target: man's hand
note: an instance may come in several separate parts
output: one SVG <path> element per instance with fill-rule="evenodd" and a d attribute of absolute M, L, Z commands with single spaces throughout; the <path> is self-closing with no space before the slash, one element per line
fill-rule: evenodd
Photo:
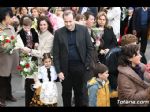
<path fill-rule="evenodd" d="M 137 36 L 137 34 L 136 30 L 133 30 L 132 34 L 133 32 L 133 35 Z"/>
<path fill-rule="evenodd" d="M 60 80 L 64 80 L 65 79 L 63 71 L 62 73 L 61 71 L 58 75 L 58 76 Z"/>

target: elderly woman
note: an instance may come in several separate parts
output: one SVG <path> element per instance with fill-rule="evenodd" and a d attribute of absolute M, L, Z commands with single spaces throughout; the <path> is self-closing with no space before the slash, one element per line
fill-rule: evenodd
<path fill-rule="evenodd" d="M 118 67 L 119 74 L 118 75 L 118 101 L 117 103 L 121 106 L 147 106 L 149 105 L 150 97 L 150 86 L 149 86 L 145 83 L 144 82 L 144 78 L 145 68 L 144 64 L 142 64 L 140 60 L 141 60 L 140 49 L 139 45 L 127 45 L 122 47 L 121 55 L 118 61 L 119 66 Z"/>

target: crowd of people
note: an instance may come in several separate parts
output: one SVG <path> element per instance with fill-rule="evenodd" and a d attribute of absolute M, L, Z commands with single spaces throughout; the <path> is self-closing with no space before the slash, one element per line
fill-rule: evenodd
<path fill-rule="evenodd" d="M 0 107 L 4 107 L 7 106 L 4 101 L 9 100 L 14 102 L 18 100 L 12 95 L 11 78 L 12 75 L 18 74 L 17 66 L 19 65 L 21 59 L 20 54 L 25 53 L 32 58 L 32 61 L 37 62 L 38 70 L 36 76 L 35 74 L 25 77 L 25 106 L 28 107 L 36 106 L 57 107 L 58 95 L 56 86 L 56 82 L 60 82 L 62 85 L 62 98 L 64 107 L 72 107 L 72 100 L 74 100 L 75 106 L 95 107 L 132 106 L 150 106 L 150 103 L 137 103 L 144 101 L 150 102 L 150 85 L 148 76 L 150 73 L 147 67 L 148 62 L 145 56 L 145 53 L 149 36 L 150 20 L 150 7 L 0 7 L 0 37 L 5 33 L 9 36 L 14 36 L 16 40 L 15 47 L 12 54 L 4 53 L 4 47 L 0 41 L 0 98 Z M 74 97 L 72 98 L 72 90 L 74 93 Z M 34 90 L 32 86 L 32 85 L 34 85 Z"/>

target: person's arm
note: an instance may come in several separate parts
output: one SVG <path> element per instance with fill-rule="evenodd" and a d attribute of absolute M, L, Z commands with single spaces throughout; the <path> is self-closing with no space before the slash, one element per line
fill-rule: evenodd
<path fill-rule="evenodd" d="M 18 34 L 16 38 L 17 40 L 17 42 L 15 44 L 15 48 L 13 49 L 17 49 L 25 47 L 24 46 L 23 42 L 19 34 Z"/>
<path fill-rule="evenodd" d="M 137 12 L 138 12 L 136 8 L 134 12 L 133 13 L 132 28 L 133 30 L 132 31 L 133 35 L 135 35 L 136 37 L 137 33 L 136 28 L 137 24 L 136 26 L 137 18 Z"/>
<path fill-rule="evenodd" d="M 60 67 L 60 48 L 59 43 L 60 45 L 59 41 L 58 37 L 59 39 L 58 34 L 58 32 L 56 31 L 54 36 L 53 49 L 53 60 L 54 64 L 57 74 L 59 74 L 61 72 Z"/>
<path fill-rule="evenodd" d="M 134 100 L 132 101 L 136 100 L 140 100 L 144 101 L 145 99 L 145 101 L 148 100 L 149 102 L 150 98 L 150 87 L 149 87 L 145 89 L 143 87 L 143 90 L 137 91 L 137 89 L 135 85 L 137 85 L 132 81 L 134 80 L 132 80 L 126 76 L 122 74 L 118 74 L 122 76 L 118 76 L 118 93 L 121 93 L 119 94 L 121 99 L 122 96 L 124 99 Z"/>
<path fill-rule="evenodd" d="M 85 34 L 86 38 L 85 36 L 86 42 L 86 46 L 87 52 L 86 61 L 85 65 L 86 69 L 89 69 L 89 66 L 91 62 L 92 56 L 92 52 L 94 49 L 93 45 L 92 44 L 91 38 L 89 34 L 87 27 L 85 30 Z"/>
<path fill-rule="evenodd" d="M 25 47 L 23 49 L 24 52 L 28 53 L 32 56 L 39 57 L 37 58 L 42 58 L 44 53 L 50 52 L 52 50 L 53 44 L 53 39 L 55 38 L 52 37 L 48 39 L 47 39 L 45 44 L 44 42 L 42 49 L 37 49 L 39 50 L 33 49 L 32 49 Z M 39 44 L 39 46 L 40 46 L 40 45 Z"/>
<path fill-rule="evenodd" d="M 96 107 L 97 105 L 96 106 L 97 98 L 97 92 L 98 88 L 96 86 L 92 86 L 88 88 L 88 91 L 89 95 L 88 93 L 89 99 L 89 106 L 92 107 Z"/>
<path fill-rule="evenodd" d="M 111 44 L 109 48 L 110 49 L 114 47 L 118 46 L 116 35 L 115 35 L 112 27 L 110 30 L 112 36 L 112 40 Z"/>
<path fill-rule="evenodd" d="M 60 45 L 59 39 L 58 35 L 59 36 L 57 31 L 56 31 L 54 36 L 53 49 L 53 60 L 56 72 L 57 73 L 60 80 L 60 81 L 64 80 L 65 76 L 64 78 L 64 73 L 61 71 L 60 66 L 60 55 L 61 49 L 59 45 Z"/>
<path fill-rule="evenodd" d="M 53 66 L 52 65 L 50 71 L 51 69 L 51 80 L 54 81 L 57 79 L 57 74 L 55 70 L 55 67 Z"/>

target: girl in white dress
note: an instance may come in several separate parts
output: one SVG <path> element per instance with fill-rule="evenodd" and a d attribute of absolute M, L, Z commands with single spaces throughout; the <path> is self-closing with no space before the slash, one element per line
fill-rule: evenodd
<path fill-rule="evenodd" d="M 50 55 L 50 53 L 44 53 L 43 57 L 43 61 L 42 59 L 44 65 L 39 68 L 37 79 L 36 78 L 34 87 L 37 88 L 41 86 L 40 95 L 39 94 L 40 100 L 42 103 L 41 107 L 42 106 L 46 106 L 55 107 L 57 106 L 57 99 L 58 95 L 57 88 L 55 81 L 57 78 L 57 74 L 55 70 L 55 68 L 56 67 L 52 66 L 52 59 Z"/>

